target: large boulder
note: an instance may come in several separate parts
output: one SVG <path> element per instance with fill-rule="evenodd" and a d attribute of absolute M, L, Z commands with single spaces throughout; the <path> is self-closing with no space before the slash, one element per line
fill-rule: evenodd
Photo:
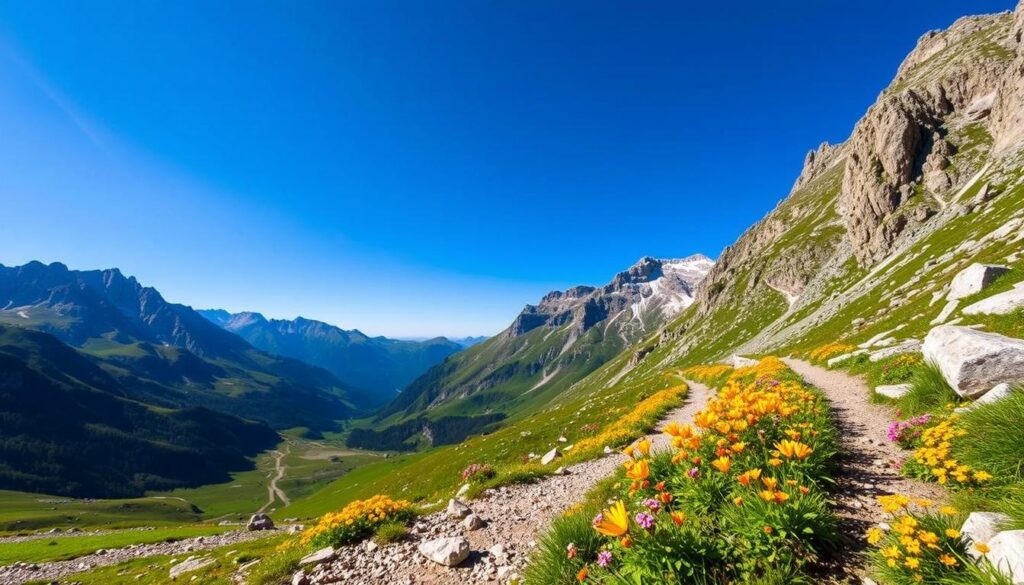
<path fill-rule="evenodd" d="M 1017 585 L 1024 585 L 1024 530 L 1016 530 L 1000 532 L 988 542 L 990 549 L 988 559 L 998 570 L 1011 578 L 1013 583 Z"/>
<path fill-rule="evenodd" d="M 460 536 L 443 538 L 422 542 L 418 548 L 419 552 L 428 559 L 439 564 L 450 567 L 455 567 L 469 556 L 470 548 L 469 541 L 465 538 Z"/>
<path fill-rule="evenodd" d="M 274 524 L 270 517 L 263 513 L 257 513 L 252 516 L 247 524 L 247 530 L 252 531 L 271 530 L 275 528 Z"/>
<path fill-rule="evenodd" d="M 925 338 L 922 348 L 925 359 L 938 367 L 951 387 L 962 397 L 973 398 L 1001 383 L 1014 383 L 1024 380 L 1024 340 L 1017 339 L 957 326 L 940 326 L 932 329 Z"/>
<path fill-rule="evenodd" d="M 957 274 L 952 281 L 946 299 L 955 300 L 964 298 L 980 292 L 999 276 L 1010 270 L 1003 266 L 976 263 L 969 266 Z"/>
<path fill-rule="evenodd" d="M 1024 307 L 1024 283 L 1019 283 L 1012 289 L 992 296 L 967 306 L 962 309 L 962 313 L 966 315 L 977 315 L 981 314 L 1000 315 L 1005 315 L 1011 313 L 1017 309 Z"/>

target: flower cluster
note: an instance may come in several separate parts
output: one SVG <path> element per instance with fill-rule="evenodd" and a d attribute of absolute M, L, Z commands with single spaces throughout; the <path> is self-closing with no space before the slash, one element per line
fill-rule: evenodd
<path fill-rule="evenodd" d="M 377 495 L 365 500 L 357 500 L 350 503 L 341 510 L 323 515 L 315 525 L 302 533 L 299 540 L 302 546 L 312 545 L 317 547 L 328 546 L 335 546 L 357 542 L 371 535 L 378 525 L 391 521 L 406 521 L 414 516 L 410 503 L 404 500 L 394 500 L 384 495 Z"/>
<path fill-rule="evenodd" d="M 880 370 L 879 377 L 880 384 L 893 384 L 905 382 L 911 378 L 915 369 L 919 367 L 923 362 L 922 354 L 912 353 L 901 354 L 883 363 Z"/>
<path fill-rule="evenodd" d="M 922 436 L 925 427 L 932 421 L 932 416 L 926 413 L 917 417 L 913 417 L 903 421 L 897 420 L 891 422 L 887 430 L 887 437 L 891 442 L 895 442 L 904 448 L 912 448 L 919 440 Z"/>
<path fill-rule="evenodd" d="M 953 442 L 965 436 L 967 432 L 955 425 L 959 415 L 951 414 L 941 419 L 934 425 L 923 430 L 920 439 L 920 446 L 916 449 L 912 458 L 906 464 L 905 469 L 913 475 L 922 479 L 930 479 L 944 485 L 972 486 L 986 483 L 992 479 L 992 475 L 983 470 L 973 469 L 952 456 Z"/>
<path fill-rule="evenodd" d="M 833 342 L 814 349 L 808 352 L 807 357 L 814 362 L 823 362 L 833 357 L 852 351 L 856 348 L 851 345 L 837 342 Z"/>
<path fill-rule="evenodd" d="M 477 482 L 481 482 L 495 477 L 496 473 L 493 467 L 489 464 L 484 464 L 474 463 L 467 466 L 461 473 L 461 477 L 463 481 Z"/>
<path fill-rule="evenodd" d="M 671 437 L 672 451 L 652 455 L 649 441 L 640 441 L 626 448 L 624 496 L 592 519 L 595 531 L 609 539 L 602 548 L 604 563 L 588 566 L 583 576 L 608 569 L 642 583 L 647 579 L 690 578 L 696 570 L 724 579 L 718 571 L 758 572 L 757 564 L 784 557 L 797 565 L 815 557 L 821 541 L 832 528 L 823 488 L 827 460 L 834 452 L 835 435 L 821 394 L 809 389 L 777 358 L 766 358 L 753 366 L 736 369 L 719 391 L 694 418 L 694 425 L 668 424 L 663 431 Z M 720 366 L 708 366 L 706 372 L 721 376 Z M 700 378 L 691 368 L 685 375 Z"/>
<path fill-rule="evenodd" d="M 948 505 L 935 509 L 932 501 L 924 499 L 914 499 L 898 494 L 877 498 L 884 511 L 892 517 L 887 524 L 869 529 L 866 536 L 868 543 L 873 546 L 872 556 L 876 572 L 887 583 L 900 584 L 953 582 L 955 576 L 973 570 L 974 562 L 968 556 L 968 548 L 957 527 L 959 523 L 959 512 Z M 986 543 L 974 543 L 974 553 L 981 557 L 989 551 Z"/>
<path fill-rule="evenodd" d="M 640 435 L 654 423 L 658 414 L 679 403 L 688 390 L 686 384 L 681 384 L 659 391 L 637 403 L 631 411 L 611 424 L 598 434 L 584 439 L 576 443 L 575 452 L 584 452 L 590 449 L 601 449 L 607 445 L 621 445 L 626 443 Z"/>
<path fill-rule="evenodd" d="M 716 384 L 718 380 L 730 373 L 732 369 L 730 366 L 723 364 L 716 364 L 712 365 L 697 365 L 684 370 L 683 375 L 691 379 L 707 384 Z"/>

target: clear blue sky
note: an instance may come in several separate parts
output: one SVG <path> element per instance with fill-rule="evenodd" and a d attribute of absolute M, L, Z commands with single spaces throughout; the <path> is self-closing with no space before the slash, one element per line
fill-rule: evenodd
<path fill-rule="evenodd" d="M 119 267 L 161 290 L 168 299 L 201 307 L 259 310 L 276 317 L 306 316 L 386 335 L 493 334 L 508 324 L 520 308 L 554 287 L 604 282 L 643 255 L 674 257 L 701 251 L 714 257 L 788 192 L 807 150 L 824 140 L 842 141 L 924 31 L 949 25 L 957 16 L 1010 9 L 1013 1 L 951 0 L 748 2 L 443 1 L 163 2 L 28 2 L 4 0 L 0 4 L 0 262 L 61 261 L 75 268 Z"/>

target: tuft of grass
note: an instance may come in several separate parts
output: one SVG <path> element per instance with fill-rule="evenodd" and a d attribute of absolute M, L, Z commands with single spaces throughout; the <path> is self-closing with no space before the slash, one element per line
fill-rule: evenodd
<path fill-rule="evenodd" d="M 395 543 L 404 539 L 407 533 L 405 524 L 400 522 L 386 522 L 378 527 L 375 531 L 373 537 L 374 541 L 381 545 Z"/>
<path fill-rule="evenodd" d="M 904 416 L 912 416 L 939 409 L 950 403 L 955 403 L 959 401 L 959 397 L 946 381 L 938 367 L 932 363 L 924 363 L 915 369 L 910 380 L 911 388 L 909 393 L 895 402 Z"/>
<path fill-rule="evenodd" d="M 1024 450 L 1020 449 L 1021 427 L 1024 422 L 1024 388 L 1017 387 L 1010 395 L 1003 399 L 989 404 L 979 405 L 962 414 L 959 426 L 965 430 L 970 440 L 956 442 L 955 453 L 958 458 L 973 468 L 985 470 L 994 475 L 998 482 L 1017 482 L 1024 481 Z"/>
<path fill-rule="evenodd" d="M 596 507 L 586 511 L 581 510 L 555 519 L 548 530 L 541 537 L 537 547 L 531 556 L 529 564 L 524 575 L 527 583 L 541 583 L 553 585 L 576 583 L 577 573 L 586 565 L 582 559 L 592 559 L 597 555 L 603 543 L 602 537 L 593 529 L 590 512 L 595 513 L 600 509 Z M 576 544 L 578 552 L 576 558 L 568 559 L 567 548 L 570 543 Z"/>
<path fill-rule="evenodd" d="M 276 585 L 289 581 L 290 576 L 299 569 L 299 562 L 307 552 L 301 548 L 294 547 L 281 551 L 275 551 L 262 557 L 260 561 L 250 569 L 246 581 L 247 585 Z"/>

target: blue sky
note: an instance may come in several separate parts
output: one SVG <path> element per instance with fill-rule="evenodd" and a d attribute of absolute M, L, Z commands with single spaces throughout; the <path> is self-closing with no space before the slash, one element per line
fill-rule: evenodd
<path fill-rule="evenodd" d="M 0 235 L 0 262 L 62 261 L 74 268 L 120 267 L 175 301 L 201 307 L 259 310 L 276 318 L 300 315 L 393 336 L 494 334 L 507 325 L 521 307 L 554 287 L 602 283 L 643 255 L 674 257 L 701 251 L 714 257 L 788 192 L 807 150 L 824 140 L 843 141 L 923 31 L 948 26 L 957 16 L 1010 9 L 1013 1 L 949 0 L 745 2 L 415 2 L 4 2 L 0 2 L 0 191 L 5 219 Z"/>

